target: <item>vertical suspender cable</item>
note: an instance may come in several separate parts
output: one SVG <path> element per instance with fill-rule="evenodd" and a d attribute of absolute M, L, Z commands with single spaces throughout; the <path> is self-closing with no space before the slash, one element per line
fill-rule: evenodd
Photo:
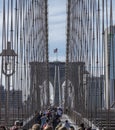
<path fill-rule="evenodd" d="M 14 36 L 14 49 L 16 49 L 17 45 L 16 47 L 17 41 L 16 40 L 17 26 L 17 21 L 18 23 L 17 18 L 17 0 L 15 2 L 15 23 L 14 27 L 15 31 Z M 14 78 L 15 80 L 11 82 L 13 83 L 12 88 L 13 92 L 12 93 L 12 97 L 13 101 L 15 100 L 15 90 L 16 79 L 16 75 L 14 75 Z M 13 102 L 13 123 L 15 120 L 16 115 L 15 110 L 15 103 Z M 15 60 L 17 61 L 17 59 Z M 17 66 L 17 64 L 15 65 Z M 17 67 L 15 68 L 17 69 Z M 15 71 L 17 72 L 17 70 Z M 17 52 L 17 54 L 18 54 L 18 53 Z M 18 62 L 16 62 L 16 63 L 17 63 Z"/>
<path fill-rule="evenodd" d="M 95 45 L 96 43 L 95 48 L 95 52 L 96 50 L 95 57 L 95 61 L 94 65 L 96 73 L 95 71 L 96 78 L 95 81 L 96 82 L 95 85 L 96 94 L 95 92 L 96 100 L 95 113 L 95 120 L 97 117 L 97 110 L 98 100 L 97 96 L 98 98 L 98 92 L 99 88 L 97 88 L 99 84 L 97 86 L 96 83 L 98 83 L 98 70 L 99 72 L 98 67 L 98 57 L 99 53 L 98 55 L 99 43 L 99 26 L 98 28 L 99 24 L 99 0 L 97 2 L 97 7 L 96 20 L 96 40 Z M 95 123 L 97 123 L 96 121 Z"/>
<path fill-rule="evenodd" d="M 114 52 L 113 38 L 113 32 L 114 34 L 113 30 L 114 31 L 113 27 L 113 23 L 112 8 L 112 0 L 110 0 L 110 20 L 109 18 L 110 22 L 110 33 L 109 31 L 110 35 L 110 43 L 107 42 L 107 44 L 110 44 L 110 47 L 108 60 L 109 66 L 108 65 L 109 71 L 108 70 L 109 74 L 107 75 L 109 75 L 109 79 L 107 80 L 110 80 L 108 86 L 109 87 L 108 92 L 109 90 L 108 95 L 108 101 L 109 99 L 108 104 L 108 129 L 110 129 L 110 101 L 111 99 L 110 98 L 111 94 L 110 96 L 111 91 L 110 93 L 112 85 L 111 80 L 111 75 L 114 75 L 113 68 L 113 64 L 112 64 L 114 61 L 114 54 L 113 50 Z M 108 32 L 107 35 L 108 37 Z"/>
<path fill-rule="evenodd" d="M 7 43 L 9 39 L 9 17 L 10 9 L 9 8 L 10 4 L 9 0 L 8 0 L 8 4 L 7 7 L 8 5 L 7 9 L 8 7 L 7 12 Z"/>
<path fill-rule="evenodd" d="M 20 74 L 20 89 L 22 90 L 23 85 L 22 87 L 23 83 L 23 70 L 24 72 L 23 68 L 24 70 L 23 65 L 23 38 L 22 34 L 23 32 L 22 27 L 23 29 L 22 24 L 22 16 L 23 16 L 22 12 L 23 14 L 22 10 L 23 12 L 22 7 L 22 0 L 19 1 L 20 15 L 20 32 L 19 30 L 20 34 L 19 32 L 20 38 L 20 63 L 21 67 Z M 23 117 L 22 108 L 20 105 L 18 107 L 18 117 L 20 114 L 21 118 Z M 19 100 L 18 103 L 19 104 Z"/>
<path fill-rule="evenodd" d="M 11 47 L 13 50 L 14 46 L 13 33 L 14 29 L 13 31 L 13 0 L 11 0 L 11 16 L 10 29 L 10 37 Z M 10 91 L 10 97 L 12 97 L 13 101 L 9 104 L 13 104 L 14 106 L 14 101 L 15 103 L 14 98 L 13 90 L 14 86 L 15 77 L 16 76 L 12 75 L 12 80 L 11 78 L 12 82 L 12 89 Z M 10 117 L 13 117 L 13 121 L 14 121 L 14 108 L 12 105 L 13 109 L 12 107 L 13 111 L 12 114 L 13 116 Z M 15 69 L 15 64 L 14 67 Z M 11 83 L 10 86 L 11 88 Z M 11 69 L 11 68 L 10 67 L 10 69 Z"/>
<path fill-rule="evenodd" d="M 93 117 L 93 111 L 95 110 L 92 109 L 93 105 L 93 100 L 92 96 L 93 96 L 92 90 L 93 78 L 93 63 L 94 59 L 93 54 L 95 54 L 95 50 L 93 53 L 94 47 L 94 30 L 93 26 L 94 28 L 93 24 L 94 26 L 93 22 L 92 17 L 94 17 L 93 12 L 94 14 L 93 9 L 93 2 L 94 1 L 90 0 L 90 10 L 91 14 L 89 15 L 91 15 L 90 28 L 90 34 L 91 38 L 90 36 L 90 42 L 91 56 L 90 55 L 91 59 L 90 64 L 91 70 L 90 74 L 91 72 L 91 82 L 90 80 L 91 84 L 90 82 L 89 94 L 91 94 L 89 96 L 91 104 L 89 105 L 91 105 L 90 110 L 91 108 L 90 112 L 91 110 L 91 121 Z"/>
<path fill-rule="evenodd" d="M 22 7 L 22 47 L 23 55 L 23 59 L 22 63 L 23 61 L 22 68 L 22 86 L 21 90 L 23 91 L 24 101 L 23 100 L 24 104 L 25 105 L 20 106 L 21 113 L 21 117 L 23 120 L 25 114 L 25 118 L 26 116 L 26 111 L 25 107 L 26 109 L 26 92 L 25 94 L 26 90 L 26 71 L 25 58 L 25 34 L 24 30 L 25 32 L 24 22 L 25 18 L 24 20 L 24 1 L 22 1 L 21 7 L 22 5 L 21 9 Z M 25 84 L 24 82 L 25 80 Z M 25 109 L 25 111 L 23 110 Z"/>
<path fill-rule="evenodd" d="M 101 74 L 104 74 L 103 70 L 105 69 L 104 66 L 104 59 L 103 61 L 104 57 L 104 26 L 105 28 L 104 22 L 104 17 L 105 19 L 104 15 L 105 7 L 105 2 L 106 1 L 102 0 L 102 44 L 101 48 L 102 48 L 101 58 L 102 62 L 101 66 L 102 66 L 101 70 Z M 103 98 L 104 84 L 103 86 L 104 79 L 102 75 L 101 80 L 100 87 L 101 101 L 100 103 L 101 107 L 101 111 L 100 111 L 102 114 L 103 102 Z M 102 127 L 102 120 L 101 122 L 101 129 Z M 100 116 L 101 118 L 103 117 L 101 116 Z"/>
<path fill-rule="evenodd" d="M 19 37 L 20 29 L 19 31 L 20 25 L 20 19 L 19 21 L 20 16 L 19 18 L 20 10 L 19 0 L 17 0 L 16 4 L 17 12 L 16 10 L 17 14 L 17 19 L 16 23 L 17 21 L 16 26 L 16 51 L 18 55 L 16 61 L 16 71 L 17 69 L 16 74 L 16 80 L 15 85 L 16 83 L 16 89 L 19 90 L 21 89 L 19 89 L 20 87 L 20 79 L 19 81 L 20 75 L 20 71 L 21 67 L 19 63 L 20 63 L 20 59 L 19 61 L 20 56 L 19 53 L 20 55 L 20 51 L 19 47 L 20 49 L 19 45 L 20 41 L 19 42 Z M 19 119 L 19 96 L 18 98 L 18 102 L 17 100 L 18 104 L 17 109 L 16 114 L 17 112 L 17 116 Z"/>

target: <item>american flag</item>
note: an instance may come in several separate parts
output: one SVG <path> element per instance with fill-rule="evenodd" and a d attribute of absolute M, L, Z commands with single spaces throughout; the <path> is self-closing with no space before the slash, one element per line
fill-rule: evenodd
<path fill-rule="evenodd" d="M 54 53 L 57 53 L 58 51 L 58 49 L 56 47 L 54 50 Z"/>

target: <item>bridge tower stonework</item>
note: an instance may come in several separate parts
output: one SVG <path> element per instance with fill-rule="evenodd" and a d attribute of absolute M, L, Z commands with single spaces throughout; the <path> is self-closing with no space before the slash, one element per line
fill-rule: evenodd
<path fill-rule="evenodd" d="M 56 106 L 60 106 L 62 103 L 62 90 L 63 92 L 62 87 L 63 82 L 64 84 L 65 78 L 65 62 L 61 62 L 58 61 L 54 62 L 50 62 L 49 65 L 49 81 L 52 83 L 54 91 L 54 105 Z"/>

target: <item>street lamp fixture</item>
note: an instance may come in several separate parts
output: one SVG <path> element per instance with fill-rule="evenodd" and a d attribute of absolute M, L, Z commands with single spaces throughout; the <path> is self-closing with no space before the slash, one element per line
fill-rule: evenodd
<path fill-rule="evenodd" d="M 13 49 L 11 49 L 11 44 L 9 41 L 7 44 L 7 49 L 3 49 L 2 53 L 0 53 L 0 56 L 2 56 L 2 73 L 5 75 L 9 77 L 10 76 L 14 74 L 15 72 L 15 58 L 17 55 Z"/>

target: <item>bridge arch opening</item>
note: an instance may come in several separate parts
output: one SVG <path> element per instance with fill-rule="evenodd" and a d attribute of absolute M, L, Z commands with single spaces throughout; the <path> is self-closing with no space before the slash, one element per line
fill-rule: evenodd
<path fill-rule="evenodd" d="M 50 97 L 50 104 L 53 105 L 54 105 L 54 88 L 51 82 L 49 82 L 49 91 L 50 95 L 49 93 Z"/>
<path fill-rule="evenodd" d="M 48 101 L 47 96 L 47 85 L 45 80 L 42 85 L 40 86 L 40 90 L 41 104 L 42 108 L 45 104 L 46 106 Z M 54 105 L 54 90 L 53 86 L 51 82 L 49 82 L 49 95 L 50 105 Z"/>

